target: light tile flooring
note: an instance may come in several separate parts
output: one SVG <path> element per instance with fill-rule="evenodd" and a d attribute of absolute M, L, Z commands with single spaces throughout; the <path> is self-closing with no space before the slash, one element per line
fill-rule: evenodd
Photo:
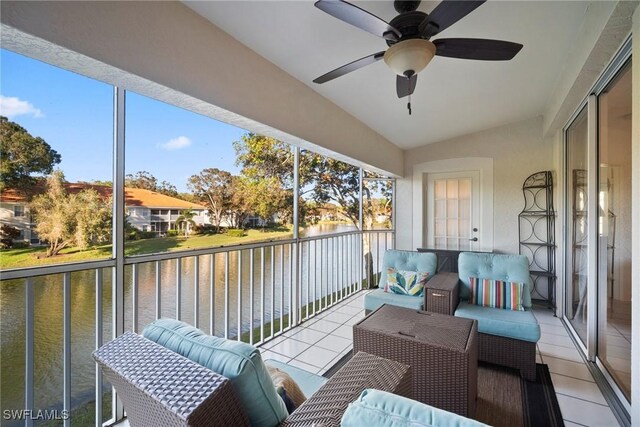
<path fill-rule="evenodd" d="M 548 365 L 566 426 L 615 426 L 619 425 L 616 419 L 560 320 L 552 315 L 550 310 L 540 308 L 533 310 L 541 326 L 542 335 L 538 345 L 537 361 Z M 365 290 L 343 301 L 334 307 L 261 346 L 263 359 L 276 359 L 321 375 L 348 352 L 352 349 L 352 326 L 364 317 L 363 302 Z"/>
<path fill-rule="evenodd" d="M 611 374 L 628 395 L 631 389 L 631 307 L 629 302 L 609 299 L 607 307 L 607 322 L 604 328 L 600 329 L 598 348 L 598 355 Z M 571 322 L 579 335 L 585 337 L 587 333 L 586 316 L 576 316 Z"/>

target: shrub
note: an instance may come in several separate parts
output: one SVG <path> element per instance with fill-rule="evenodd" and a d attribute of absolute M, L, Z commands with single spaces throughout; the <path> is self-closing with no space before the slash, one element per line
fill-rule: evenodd
<path fill-rule="evenodd" d="M 135 229 L 132 230 L 127 232 L 125 235 L 126 240 L 133 241 L 137 240 L 148 239 L 157 237 L 156 233 L 152 231 L 143 231 Z"/>
<path fill-rule="evenodd" d="M 217 234 L 216 229 L 216 227 L 210 224 L 205 224 L 201 225 L 196 225 L 193 229 L 193 233 L 197 235 L 208 235 Z"/>
<path fill-rule="evenodd" d="M 138 231 L 137 234 L 138 235 L 138 239 L 148 239 L 157 237 L 157 236 L 156 232 L 152 231 Z"/>
<path fill-rule="evenodd" d="M 226 235 L 233 237 L 241 237 L 245 236 L 245 230 L 241 229 L 228 228 L 226 232 Z"/>
<path fill-rule="evenodd" d="M 12 245 L 12 248 L 15 249 L 24 249 L 30 247 L 30 243 L 26 241 L 14 241 Z"/>
<path fill-rule="evenodd" d="M 183 236 L 184 234 L 184 232 L 180 230 L 168 230 L 166 235 L 168 236 L 166 237 L 174 237 Z"/>

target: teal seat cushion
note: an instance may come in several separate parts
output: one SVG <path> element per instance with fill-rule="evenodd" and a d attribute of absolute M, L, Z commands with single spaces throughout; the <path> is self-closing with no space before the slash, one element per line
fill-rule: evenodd
<path fill-rule="evenodd" d="M 255 347 L 245 343 L 229 340 L 209 335 L 200 330 L 185 323 L 172 319 L 159 319 L 146 326 L 143 332 L 143 336 L 228 378 L 231 382 L 237 395 L 246 411 L 252 426 L 274 427 L 284 420 L 288 414 L 285 404 L 277 393 L 270 376 L 261 358 L 260 353 Z"/>
<path fill-rule="evenodd" d="M 382 288 L 378 288 L 369 293 L 364 296 L 364 308 L 371 311 L 375 310 L 384 304 L 388 304 L 392 305 L 421 310 L 423 308 L 424 298 L 420 297 L 410 296 L 385 292 Z"/>
<path fill-rule="evenodd" d="M 536 318 L 531 310 L 519 311 L 508 310 L 497 308 L 491 308 L 460 302 L 454 316 L 478 320 L 478 332 L 493 335 L 501 336 L 525 341 L 536 342 L 540 339 L 540 328 Z"/>
<path fill-rule="evenodd" d="M 373 389 L 365 389 L 356 400 L 349 405 L 341 420 L 341 427 L 360 427 L 364 426 L 391 427 L 481 427 L 486 425 L 471 419 L 403 397 L 390 393 Z"/>
<path fill-rule="evenodd" d="M 327 378 L 314 374 L 294 366 L 272 359 L 269 359 L 264 362 L 289 374 L 294 381 L 295 381 L 307 398 L 311 397 L 314 393 L 320 389 L 328 380 Z"/>
<path fill-rule="evenodd" d="M 465 300 L 469 298 L 470 292 L 470 277 L 476 277 L 482 279 L 490 279 L 511 282 L 524 283 L 526 288 L 523 292 L 522 305 L 526 308 L 531 307 L 531 291 L 532 285 L 529 270 L 529 262 L 527 257 L 523 255 L 517 255 L 482 253 L 463 252 L 459 254 L 458 263 L 458 268 L 460 284 L 460 297 Z"/>

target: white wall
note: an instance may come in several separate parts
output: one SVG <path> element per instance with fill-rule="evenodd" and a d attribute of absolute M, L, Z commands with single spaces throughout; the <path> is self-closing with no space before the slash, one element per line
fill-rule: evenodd
<path fill-rule="evenodd" d="M 180 2 L 174 1 L 85 1 L 77 2 L 55 1 L 1 1 L 2 46 L 3 47 L 124 88 L 287 142 L 309 148 L 380 171 L 402 175 L 402 150 L 337 106 L 242 44 Z"/>
<path fill-rule="evenodd" d="M 5 224 L 14 227 L 23 232 L 22 239 L 15 239 L 18 240 L 22 240 L 29 241 L 31 238 L 31 231 L 30 216 L 28 208 L 24 203 L 16 203 L 0 202 L 0 224 Z M 24 212 L 24 216 L 15 217 L 14 212 L 14 208 L 16 205 L 23 206 Z"/>
<path fill-rule="evenodd" d="M 524 181 L 532 173 L 554 169 L 554 147 L 552 139 L 544 139 L 542 135 L 542 118 L 538 117 L 520 122 L 416 148 L 405 152 L 405 178 L 398 179 L 397 206 L 396 210 L 398 227 L 397 234 L 397 247 L 404 249 L 414 249 L 414 233 L 412 224 L 417 220 L 412 214 L 416 209 L 413 198 L 414 186 L 421 186 L 423 182 L 415 180 L 413 172 L 415 166 L 423 163 L 437 160 L 480 157 L 493 159 L 493 171 L 494 251 L 513 253 L 518 253 L 518 215 L 525 204 L 521 188 Z"/>
<path fill-rule="evenodd" d="M 140 230 L 144 230 L 145 225 L 148 232 L 150 229 L 150 209 L 143 207 L 127 207 L 128 221 L 130 225 Z"/>
<path fill-rule="evenodd" d="M 631 25 L 631 17 L 634 10 L 638 5 L 638 1 L 592 1 L 589 5 L 582 24 L 575 36 L 574 48 L 569 52 L 564 60 L 564 67 L 552 92 L 544 116 L 543 130 L 545 137 L 553 134 L 564 126 L 578 105 L 582 101 L 601 74 L 603 70 L 609 63 L 622 43 L 628 36 Z"/>

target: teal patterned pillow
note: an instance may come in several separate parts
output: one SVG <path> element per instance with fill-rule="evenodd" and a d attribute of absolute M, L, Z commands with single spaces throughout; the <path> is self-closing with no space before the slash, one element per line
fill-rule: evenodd
<path fill-rule="evenodd" d="M 411 296 L 421 297 L 423 296 L 424 288 L 429 276 L 429 272 L 422 272 L 398 270 L 391 267 L 387 269 L 387 280 L 383 291 L 387 292 Z"/>

